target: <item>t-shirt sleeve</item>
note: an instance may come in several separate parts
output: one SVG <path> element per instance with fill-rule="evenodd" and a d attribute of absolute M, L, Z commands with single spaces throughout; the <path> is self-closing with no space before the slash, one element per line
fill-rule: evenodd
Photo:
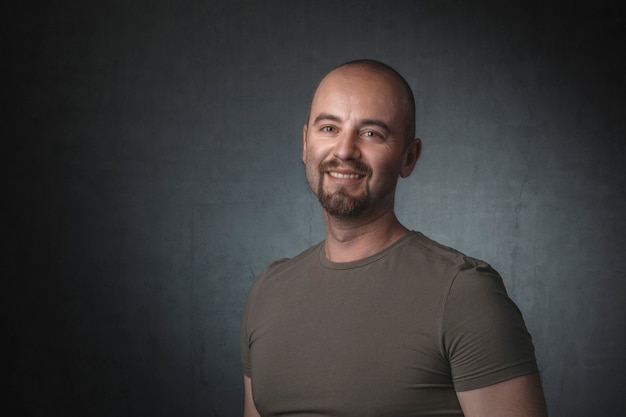
<path fill-rule="evenodd" d="M 520 376 L 537 372 L 537 367 L 532 340 L 519 309 L 508 296 L 501 278 L 488 264 L 477 264 L 471 263 L 464 266 L 453 281 L 446 303 L 442 325 L 442 338 L 451 369 L 451 373 L 456 391 L 465 391 L 480 388 Z"/>
<path fill-rule="evenodd" d="M 252 377 L 251 372 L 251 359 L 250 350 L 252 338 L 251 333 L 253 330 L 250 325 L 252 311 L 254 310 L 253 306 L 256 300 L 259 288 L 265 276 L 270 274 L 274 269 L 274 268 L 288 260 L 286 257 L 272 262 L 253 283 L 249 291 L 242 316 L 240 331 L 240 350 L 242 366 L 242 369 L 245 376 Z"/>

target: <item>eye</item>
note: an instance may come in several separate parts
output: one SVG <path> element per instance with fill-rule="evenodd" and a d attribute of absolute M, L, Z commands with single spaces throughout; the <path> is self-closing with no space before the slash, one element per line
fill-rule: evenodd
<path fill-rule="evenodd" d="M 322 126 L 320 129 L 321 132 L 328 133 L 332 133 L 336 132 L 336 128 L 332 126 Z"/>
<path fill-rule="evenodd" d="M 368 139 L 383 140 L 384 138 L 384 136 L 378 132 L 373 130 L 366 130 L 361 133 L 361 135 L 364 137 Z"/>

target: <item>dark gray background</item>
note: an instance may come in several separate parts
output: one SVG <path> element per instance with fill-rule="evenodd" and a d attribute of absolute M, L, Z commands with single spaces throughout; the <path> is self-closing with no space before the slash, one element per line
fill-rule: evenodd
<path fill-rule="evenodd" d="M 8 192 L 5 290 L 8 384 L 19 415 L 164 416 L 232 416 L 240 414 L 242 389 L 238 341 L 240 315 L 249 285 L 271 260 L 293 255 L 323 238 L 321 213 L 304 180 L 300 159 L 301 129 L 317 79 L 337 64 L 363 56 L 386 61 L 405 75 L 417 96 L 417 129 L 425 148 L 415 173 L 401 183 L 396 205 L 401 220 L 409 227 L 493 265 L 502 275 L 512 297 L 519 305 L 534 337 L 551 416 L 617 416 L 626 414 L 622 392 L 626 385 L 624 352 L 626 219 L 624 18 L 616 9 L 596 0 L 580 7 L 532 2 L 406 1 L 284 2 L 138 1 L 73 2 L 4 8 L 5 82 L 5 148 Z"/>

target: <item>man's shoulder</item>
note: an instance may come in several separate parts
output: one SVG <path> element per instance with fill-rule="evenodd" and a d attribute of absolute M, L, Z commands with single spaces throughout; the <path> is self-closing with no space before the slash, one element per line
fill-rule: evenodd
<path fill-rule="evenodd" d="M 420 232 L 412 232 L 412 236 L 407 245 L 409 250 L 413 251 L 413 256 L 418 256 L 425 259 L 431 264 L 441 264 L 449 266 L 454 266 L 461 270 L 476 268 L 489 268 L 488 264 L 482 260 L 471 257 L 460 251 L 430 238 Z"/>

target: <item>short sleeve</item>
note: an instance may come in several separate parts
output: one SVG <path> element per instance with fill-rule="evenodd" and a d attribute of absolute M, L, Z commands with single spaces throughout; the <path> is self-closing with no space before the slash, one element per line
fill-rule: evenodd
<path fill-rule="evenodd" d="M 251 357 L 250 352 L 251 344 L 253 339 L 252 335 L 254 328 L 254 323 L 251 324 L 251 315 L 254 311 L 254 305 L 257 299 L 259 287 L 262 285 L 263 279 L 270 275 L 275 268 L 288 260 L 286 257 L 273 262 L 265 269 L 261 275 L 257 277 L 250 288 L 244 308 L 242 316 L 240 331 L 240 350 L 242 365 L 242 369 L 245 376 L 252 377 L 251 372 Z"/>
<path fill-rule="evenodd" d="M 537 372 L 537 368 L 532 339 L 526 328 L 521 312 L 508 295 L 501 278 L 489 265 L 471 261 L 461 269 L 452 283 L 446 303 L 442 325 L 442 338 L 451 369 L 451 373 L 456 391 L 465 391 L 480 388 L 520 376 Z"/>

